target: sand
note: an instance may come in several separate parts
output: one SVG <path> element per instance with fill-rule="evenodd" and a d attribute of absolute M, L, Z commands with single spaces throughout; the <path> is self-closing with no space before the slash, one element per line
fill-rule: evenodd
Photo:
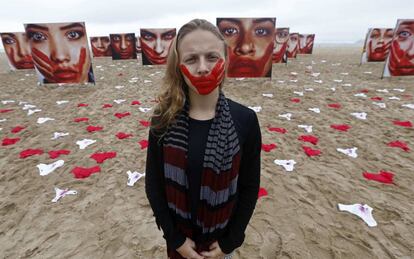
<path fill-rule="evenodd" d="M 258 113 L 264 144 L 276 143 L 277 148 L 269 152 L 262 152 L 261 185 L 269 194 L 259 199 L 253 216 L 247 228 L 245 242 L 236 252 L 235 258 L 414 258 L 414 129 L 393 125 L 392 120 L 410 121 L 414 123 L 414 110 L 400 106 L 414 102 L 414 78 L 380 79 L 383 63 L 359 65 L 360 47 L 333 46 L 316 46 L 312 56 L 300 56 L 287 65 L 281 64 L 273 66 L 273 79 L 260 79 L 228 80 L 224 89 L 226 96 L 247 106 L 261 106 L 262 110 Z M 97 80 L 96 86 L 37 86 L 37 80 L 33 71 L 8 72 L 3 53 L 1 57 L 0 100 L 15 99 L 16 103 L 0 104 L 0 109 L 13 109 L 12 113 L 1 113 L 0 136 L 22 138 L 17 144 L 0 148 L 0 258 L 166 258 L 165 241 L 157 228 L 145 193 L 144 179 L 139 180 L 133 187 L 127 186 L 127 170 L 145 172 L 146 149 L 141 149 L 138 142 L 147 138 L 148 129 L 140 124 L 138 120 L 149 120 L 150 113 L 139 112 L 138 107 L 154 107 L 153 99 L 159 91 L 164 67 L 142 67 L 134 61 L 114 61 L 105 58 L 94 60 L 94 69 Z M 90 167 L 98 164 L 88 156 L 94 153 L 116 151 L 118 156 L 101 164 L 101 172 L 84 179 L 75 179 L 71 172 L 75 166 Z M 371 205 L 378 226 L 371 228 L 354 215 L 337 210 L 337 203 L 350 204 L 359 203 Z M 60 157 L 66 164 L 47 176 L 40 176 L 36 164 L 57 161 L 48 157 L 47 151 L 68 148 L 72 154 Z M 309 157 L 303 152 L 298 136 L 307 134 L 298 124 L 313 125 L 313 134 L 319 138 L 318 145 L 304 144 L 322 152 L 321 156 Z M 365 179 L 361 174 L 366 171 L 375 173 L 381 170 L 393 172 L 395 184 L 389 185 Z M 79 194 L 64 197 L 56 203 L 51 202 L 55 195 L 54 187 L 75 189 Z M 294 159 L 297 163 L 294 171 L 288 172 L 274 163 L 274 159 Z M 19 152 L 29 148 L 41 148 L 45 154 L 19 159 Z M 27 101 L 43 111 L 28 116 L 18 101 Z M 411 148 L 410 152 L 386 146 L 389 141 L 402 140 Z M 336 148 L 347 148 L 358 147 L 358 158 L 352 158 L 336 151 Z M 74 142 L 85 138 L 96 139 L 96 143 L 82 150 Z M 347 124 L 353 127 L 347 132 L 332 130 L 330 124 Z M 387 107 L 383 109 L 373 104 L 370 97 L 381 96 Z M 367 112 L 368 120 L 359 120 L 349 114 L 353 112 Z M 268 131 L 267 126 L 286 128 L 288 132 L 284 134 Z M 70 135 L 57 140 L 51 140 L 54 132 L 69 132 Z M 102 131 L 90 133 L 85 130 L 88 125 L 105 127 Z M 121 140 L 114 136 L 119 132 L 132 133 L 133 137 Z M 56 120 L 40 124 L 35 123 L 38 117 L 52 117 Z M 130 116 L 119 119 L 113 115 L 117 112 L 131 112 Z M 10 129 L 19 125 L 27 127 L 19 133 L 12 134 Z M 353 96 L 363 89 L 368 89 L 367 98 Z M 90 122 L 74 123 L 73 118 L 88 117 Z M 341 103 L 342 109 L 328 108 L 328 103 Z M 290 121 L 277 116 L 288 112 L 293 114 Z M 101 109 L 104 102 L 113 104 L 113 108 Z M 318 114 L 307 109 L 317 107 L 322 111 Z M 58 100 L 69 100 L 68 104 L 56 105 Z M 122 104 L 114 104 L 114 99 L 126 99 Z M 132 100 L 140 100 L 141 105 L 131 106 Z M 291 102 L 290 98 L 301 98 L 300 103 Z M 272 93 L 274 98 L 264 97 L 262 93 Z M 76 107 L 80 103 L 88 103 L 88 107 Z M 389 93 L 377 92 L 378 89 L 388 89 Z M 293 91 L 303 91 L 303 96 L 296 95 Z M 398 92 L 393 88 L 404 88 L 405 92 Z M 401 100 L 389 100 L 394 95 Z M 137 82 L 129 82 L 132 78 L 137 78 Z M 314 91 L 303 90 L 313 87 Z"/>

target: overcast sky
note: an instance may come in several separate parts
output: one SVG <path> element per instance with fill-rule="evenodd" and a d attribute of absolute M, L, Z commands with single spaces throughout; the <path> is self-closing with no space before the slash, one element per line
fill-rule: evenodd
<path fill-rule="evenodd" d="M 139 28 L 151 28 L 174 27 L 178 28 L 193 18 L 203 18 L 215 23 L 216 17 L 276 17 L 276 27 L 291 27 L 291 32 L 310 33 L 316 33 L 315 43 L 351 43 L 363 39 L 368 27 L 395 27 L 397 18 L 409 18 L 414 19 L 414 0 L 272 0 L 177 0 L 173 1 L 169 0 L 68 0 L 64 1 L 52 0 L 8 0 L 6 4 L 2 2 L 0 10 L 0 32 L 15 31 L 24 31 L 23 23 L 50 22 L 72 22 L 85 21 L 88 36 L 106 35 L 110 33 L 129 32 L 138 33 Z"/>

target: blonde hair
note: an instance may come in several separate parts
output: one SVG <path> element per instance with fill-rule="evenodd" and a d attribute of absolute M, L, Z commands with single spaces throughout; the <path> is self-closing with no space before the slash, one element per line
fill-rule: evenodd
<path fill-rule="evenodd" d="M 157 98 L 158 102 L 151 117 L 151 130 L 156 134 L 161 136 L 165 134 L 168 127 L 175 122 L 176 115 L 183 109 L 186 98 L 188 98 L 188 85 L 186 84 L 179 68 L 180 61 L 179 59 L 178 46 L 182 39 L 188 34 L 196 30 L 203 30 L 208 31 L 216 35 L 218 39 L 222 41 L 224 45 L 225 57 L 227 56 L 227 47 L 224 38 L 216 26 L 204 19 L 194 19 L 181 27 L 171 45 L 167 61 L 167 66 L 165 75 L 163 79 L 163 88 Z M 223 80 L 219 87 L 221 90 L 224 80 Z"/>

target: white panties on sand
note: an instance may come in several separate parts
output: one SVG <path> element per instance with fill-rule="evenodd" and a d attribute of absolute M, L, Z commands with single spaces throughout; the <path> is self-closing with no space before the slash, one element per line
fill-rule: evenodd
<path fill-rule="evenodd" d="M 346 211 L 351 213 L 359 217 L 370 227 L 372 227 L 377 226 L 377 222 L 375 220 L 372 215 L 372 210 L 374 209 L 365 204 L 365 205 L 358 204 L 346 205 L 338 203 L 338 209 L 341 211 Z"/>
<path fill-rule="evenodd" d="M 41 176 L 45 176 L 49 174 L 55 170 L 56 169 L 64 165 L 64 160 L 59 160 L 50 164 L 42 164 L 42 163 L 37 165 L 39 172 Z"/>

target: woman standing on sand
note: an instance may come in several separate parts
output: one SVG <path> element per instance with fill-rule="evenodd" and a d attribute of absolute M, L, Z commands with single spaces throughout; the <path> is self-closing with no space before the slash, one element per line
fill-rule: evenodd
<path fill-rule="evenodd" d="M 243 244 L 245 230 L 255 208 L 260 184 L 260 168 L 261 134 L 258 119 L 254 111 L 225 97 L 222 90 L 227 64 L 226 44 L 223 37 L 214 25 L 205 20 L 195 19 L 186 24 L 181 28 L 172 44 L 168 59 L 163 91 L 159 97 L 159 102 L 152 115 L 146 166 L 146 193 L 153 211 L 158 228 L 162 228 L 167 245 L 168 258 L 231 258 L 235 249 Z"/>

